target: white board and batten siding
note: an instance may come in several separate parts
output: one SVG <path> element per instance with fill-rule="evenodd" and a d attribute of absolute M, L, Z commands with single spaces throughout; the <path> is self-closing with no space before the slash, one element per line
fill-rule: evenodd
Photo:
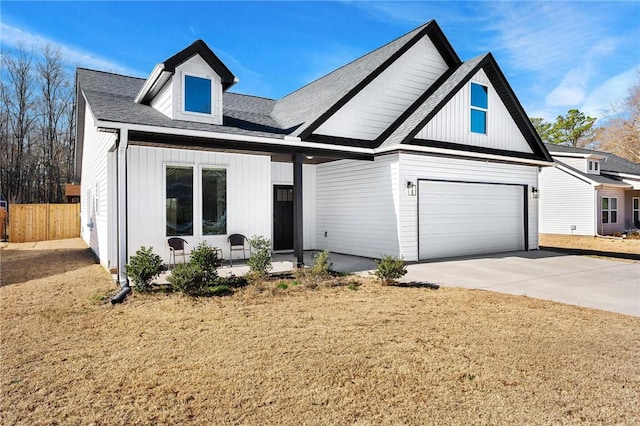
<path fill-rule="evenodd" d="M 507 198 L 502 208 L 509 209 L 511 235 L 514 228 L 514 220 L 520 221 L 519 236 L 524 236 L 524 214 L 528 215 L 528 246 L 529 250 L 538 248 L 538 203 L 531 193 L 530 188 L 538 185 L 538 167 L 532 166 L 498 163 L 451 158 L 425 156 L 403 153 L 399 154 L 399 202 L 401 214 L 399 218 L 400 254 L 406 261 L 418 261 L 419 255 L 418 200 L 422 197 L 409 195 L 405 185 L 407 181 L 418 183 L 425 190 L 424 181 L 471 182 L 479 184 L 501 184 L 497 185 L 470 187 L 463 185 L 461 191 L 467 190 L 480 194 L 479 200 L 470 197 L 468 204 L 484 201 L 482 206 L 461 206 L 461 211 L 455 213 L 460 219 L 459 230 L 462 235 L 466 226 L 471 226 L 472 231 L 476 220 L 476 212 L 492 208 L 492 188 L 501 187 L 510 187 L 515 189 L 502 191 L 498 189 L 497 196 Z M 525 189 L 526 188 L 528 211 L 523 212 Z M 455 255 L 472 254 L 461 247 Z M 419 246 L 429 245 L 429 241 L 422 238 Z M 457 236 L 451 235 L 450 243 L 456 243 Z M 526 248 L 523 239 L 517 250 Z M 496 244 L 495 250 L 487 251 L 500 251 L 501 247 Z M 523 194 L 516 203 L 513 198 Z M 464 197 L 459 197 L 457 201 L 464 200 Z M 445 253 L 441 257 L 450 255 Z M 421 209 L 424 213 L 424 204 Z"/>
<path fill-rule="evenodd" d="M 316 215 L 317 249 L 375 258 L 385 255 L 398 255 L 400 242 L 398 236 L 398 201 L 399 185 L 398 154 L 376 157 L 375 161 L 342 160 L 318 165 L 316 169 L 317 193 Z"/>
<path fill-rule="evenodd" d="M 155 252 L 161 255 L 165 261 L 169 261 L 169 249 L 167 245 L 165 210 L 166 186 L 166 166 L 193 166 L 194 176 L 194 235 L 181 237 L 189 242 L 190 249 L 202 241 L 223 249 L 225 258 L 229 256 L 227 236 L 233 233 L 240 233 L 247 236 L 260 235 L 271 239 L 271 200 L 272 194 L 270 156 L 264 156 L 144 147 L 130 145 L 128 149 L 127 179 L 128 185 L 128 257 L 142 246 L 153 246 Z M 202 236 L 201 230 L 198 226 L 201 221 L 201 176 L 200 172 L 202 168 L 224 168 L 227 172 L 227 234 L 221 235 Z"/>
<path fill-rule="evenodd" d="M 315 134 L 372 140 L 376 138 L 432 85 L 434 81 L 446 71 L 448 67 L 429 37 L 425 36 L 420 40 L 378 76 L 316 130 Z"/>
<path fill-rule="evenodd" d="M 539 200 L 540 218 L 539 224 L 541 233 L 551 234 L 580 235 L 594 236 L 596 232 L 594 228 L 596 219 L 594 215 L 595 203 L 595 190 L 591 184 L 555 167 L 544 167 L 540 173 L 540 196 Z M 575 226 L 575 230 L 570 229 Z"/>
<path fill-rule="evenodd" d="M 303 166 L 303 243 L 304 250 L 311 250 L 316 249 L 316 165 L 304 165 Z M 271 162 L 272 178 L 272 185 L 293 185 L 293 163 Z"/>
<path fill-rule="evenodd" d="M 447 104 L 431 119 L 427 125 L 416 134 L 415 139 L 434 140 L 487 148 L 532 153 L 531 149 L 495 90 L 483 70 L 479 70 L 477 74 L 451 98 Z M 472 82 L 488 87 L 487 134 L 482 134 L 470 132 L 470 95 Z"/>
<path fill-rule="evenodd" d="M 624 232 L 625 228 L 625 190 L 622 188 L 608 187 L 604 187 L 597 190 L 597 204 L 598 226 L 600 235 L 611 235 L 618 232 Z M 617 219 L 616 223 L 611 223 L 611 217 L 608 224 L 602 223 L 602 197 L 617 198 Z"/>
<path fill-rule="evenodd" d="M 92 113 L 87 103 L 85 114 L 85 140 L 82 159 L 83 169 L 81 184 L 81 236 L 99 259 L 101 265 L 107 268 L 115 266 L 115 258 L 110 258 L 110 252 L 114 248 L 109 246 L 109 227 L 115 216 L 115 209 L 111 208 L 111 202 L 115 193 L 115 182 L 108 181 L 116 176 L 109 171 L 113 154 L 107 153 L 115 145 L 116 137 L 113 133 L 98 132 Z"/>

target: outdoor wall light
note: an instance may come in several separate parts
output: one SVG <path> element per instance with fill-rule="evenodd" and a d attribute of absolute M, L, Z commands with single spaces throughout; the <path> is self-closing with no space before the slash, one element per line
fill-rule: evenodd
<path fill-rule="evenodd" d="M 416 196 L 416 184 L 410 181 L 407 181 L 406 184 L 407 191 L 409 196 Z"/>
<path fill-rule="evenodd" d="M 533 198 L 539 198 L 539 192 L 538 188 L 534 187 L 533 186 L 531 190 Z"/>

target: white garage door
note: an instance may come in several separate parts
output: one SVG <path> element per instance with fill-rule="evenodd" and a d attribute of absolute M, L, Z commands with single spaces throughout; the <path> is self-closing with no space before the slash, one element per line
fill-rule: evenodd
<path fill-rule="evenodd" d="M 519 250 L 525 249 L 524 238 L 524 191 L 522 186 L 491 184 L 447 182 L 420 180 L 418 185 L 419 205 L 419 259 L 428 259 Z"/>

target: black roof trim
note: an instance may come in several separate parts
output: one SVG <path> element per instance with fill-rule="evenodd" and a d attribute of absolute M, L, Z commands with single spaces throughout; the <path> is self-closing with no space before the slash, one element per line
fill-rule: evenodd
<path fill-rule="evenodd" d="M 489 53 L 446 95 L 442 100 L 400 143 L 409 143 L 415 136 L 471 79 L 480 69 L 484 70 L 492 84 L 514 121 L 538 159 L 542 158 L 546 161 L 552 162 L 552 159 L 517 98 L 499 67 L 492 54 Z"/>
<path fill-rule="evenodd" d="M 304 140 L 310 142 L 325 143 L 340 146 L 344 146 L 364 148 L 373 148 L 375 147 L 372 141 L 361 139 L 342 137 L 332 136 L 317 134 L 313 134 Z"/>
<path fill-rule="evenodd" d="M 465 152 L 473 152 L 477 153 L 498 155 L 532 160 L 539 160 L 539 157 L 534 153 L 529 153 L 483 147 L 447 142 L 433 140 L 413 139 L 405 144 L 409 145 L 448 149 Z"/>
<path fill-rule="evenodd" d="M 209 138 L 181 135 L 136 131 L 129 131 L 129 142 L 135 146 L 137 141 L 140 145 L 159 147 L 214 150 L 229 152 L 247 153 L 269 155 L 287 153 L 301 153 L 305 155 L 341 159 L 373 160 L 373 155 L 371 154 L 302 147 L 286 146 L 275 144 L 246 142 L 242 141 L 213 138 Z"/>
<path fill-rule="evenodd" d="M 221 78 L 224 91 L 235 83 L 235 77 L 232 73 L 226 66 L 213 52 L 206 44 L 203 40 L 200 39 L 195 41 L 189 46 L 163 62 L 164 70 L 174 73 L 175 72 L 175 68 L 198 53 Z"/>
<path fill-rule="evenodd" d="M 321 115 L 303 131 L 298 135 L 302 139 L 306 139 L 319 127 L 362 90 L 426 35 L 430 38 L 436 48 L 450 68 L 459 66 L 462 62 L 447 39 L 435 20 L 432 20 L 410 40 L 359 83 Z"/>

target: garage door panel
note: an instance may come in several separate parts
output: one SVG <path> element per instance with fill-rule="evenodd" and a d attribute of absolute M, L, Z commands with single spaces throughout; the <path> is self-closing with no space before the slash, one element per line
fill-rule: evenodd
<path fill-rule="evenodd" d="M 420 180 L 419 185 L 419 259 L 428 259 L 524 249 L 524 218 L 523 191 L 521 186 L 489 184 L 426 181 Z"/>

